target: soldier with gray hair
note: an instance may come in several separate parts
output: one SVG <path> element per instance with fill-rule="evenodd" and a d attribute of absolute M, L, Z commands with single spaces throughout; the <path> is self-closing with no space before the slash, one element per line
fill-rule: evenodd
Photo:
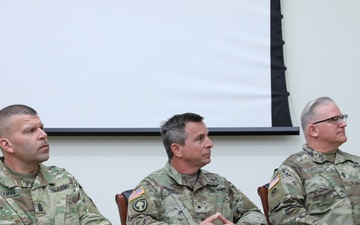
<path fill-rule="evenodd" d="M 273 225 L 282 224 L 304 224 L 327 225 L 344 224 L 348 225 L 353 224 L 360 225 L 360 157 L 341 151 L 339 148 L 347 139 L 345 131 L 347 115 L 342 113 L 335 102 L 330 97 L 320 97 L 308 103 L 303 110 L 301 117 L 301 124 L 306 142 L 303 146 L 301 151 L 292 155 L 284 161 L 280 167 L 275 171 L 269 186 L 268 196 L 270 220 Z"/>
<path fill-rule="evenodd" d="M 165 167 L 152 173 L 140 182 L 129 198 L 129 202 L 127 224 L 179 224 L 177 225 L 188 224 L 192 225 L 197 224 L 205 225 L 208 224 L 232 224 L 255 225 L 266 224 L 265 217 L 255 205 L 239 190 L 225 178 L 216 174 L 200 169 L 211 161 L 211 150 L 213 144 L 208 135 L 208 130 L 201 116 L 193 113 L 176 114 L 165 122 L 161 127 L 161 137 L 168 156 L 168 161 Z"/>
<path fill-rule="evenodd" d="M 38 224 L 45 225 L 49 224 L 84 225 L 107 225 L 112 223 L 103 217 L 94 204 L 74 177 L 64 169 L 53 166 L 46 166 L 41 163 L 49 159 L 49 143 L 43 124 L 35 110 L 28 106 L 19 104 L 8 106 L 0 110 L 0 147 L 3 155 L 0 159 L 0 224 L 15 224 L 34 225 Z"/>

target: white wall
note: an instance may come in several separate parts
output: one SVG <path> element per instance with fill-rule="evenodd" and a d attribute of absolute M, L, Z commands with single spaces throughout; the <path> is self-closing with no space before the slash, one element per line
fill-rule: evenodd
<path fill-rule="evenodd" d="M 120 224 L 117 210 L 114 198 L 115 194 L 134 187 L 140 180 L 151 172 L 165 165 L 167 158 L 159 137 L 50 137 L 51 145 L 51 157 L 47 164 L 54 164 L 63 167 L 76 176 L 103 214 L 109 218 L 115 224 Z M 299 150 L 301 142 L 299 136 L 247 137 L 213 137 L 214 147 L 212 153 L 212 162 L 204 168 L 220 174 L 226 177 L 231 181 L 261 208 L 261 203 L 256 191 L 258 186 L 268 182 L 273 171 L 289 153 Z"/>
<path fill-rule="evenodd" d="M 283 30 L 285 42 L 285 63 L 288 69 L 287 74 L 288 88 L 291 94 L 290 102 L 294 126 L 299 126 L 299 118 L 302 108 L 308 101 L 320 96 L 330 96 L 337 102 L 342 112 L 349 115 L 347 132 L 348 142 L 343 145 L 341 149 L 360 156 L 356 135 L 360 126 L 360 107 L 357 101 L 359 96 L 358 83 L 360 79 L 357 76 L 359 72 L 358 66 L 360 57 L 360 26 L 360 0 L 354 0 L 341 1 L 337 0 L 286 0 L 282 1 L 283 21 Z M 115 224 L 120 224 L 117 209 L 114 198 L 115 194 L 134 187 L 142 178 L 154 170 L 164 166 L 167 160 L 166 154 L 159 137 L 50 137 L 51 145 L 51 158 L 46 164 L 50 165 L 54 164 L 63 167 L 76 176 L 87 192 L 93 199 L 102 213 Z M 230 180 L 261 208 L 261 203 L 257 193 L 257 187 L 269 181 L 273 170 L 290 154 L 300 150 L 303 142 L 302 134 L 298 136 L 247 136 L 213 137 L 214 146 L 211 163 L 205 169 L 221 174 Z"/>

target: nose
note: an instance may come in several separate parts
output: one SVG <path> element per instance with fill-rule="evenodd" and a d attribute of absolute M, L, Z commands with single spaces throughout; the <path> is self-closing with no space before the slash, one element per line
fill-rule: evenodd
<path fill-rule="evenodd" d="M 211 139 L 208 137 L 207 138 L 208 140 L 207 147 L 212 148 L 213 147 L 213 143 Z"/>
<path fill-rule="evenodd" d="M 48 135 L 47 134 L 43 129 L 39 128 L 39 138 L 42 139 L 47 138 Z"/>
<path fill-rule="evenodd" d="M 345 120 L 341 120 L 339 124 L 340 127 L 346 127 L 347 125 L 346 121 Z"/>

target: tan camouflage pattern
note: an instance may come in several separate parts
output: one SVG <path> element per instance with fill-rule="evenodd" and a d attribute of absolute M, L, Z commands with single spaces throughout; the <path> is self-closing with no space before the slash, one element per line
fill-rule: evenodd
<path fill-rule="evenodd" d="M 201 170 L 193 189 L 182 182 L 182 176 L 168 162 L 165 167 L 151 174 L 142 181 L 137 187 L 142 187 L 145 192 L 139 195 L 129 201 L 127 225 L 135 224 L 139 225 L 152 224 L 189 224 L 193 225 L 199 223 L 217 212 L 219 212 L 229 220 L 237 224 L 250 224 L 255 225 L 266 224 L 265 217 L 257 207 L 241 192 L 231 183 L 224 178 L 216 174 Z M 214 224 L 222 224 L 218 219 Z"/>
<path fill-rule="evenodd" d="M 39 167 L 39 171 L 32 184 L 19 177 L 15 177 L 0 160 L 0 224 L 23 225 L 37 225 L 35 224 L 47 225 L 53 224 L 79 225 L 92 224 L 107 225 L 112 223 L 104 218 L 73 176 L 63 169 L 54 166 L 48 167 L 42 164 Z"/>
<path fill-rule="evenodd" d="M 274 172 L 273 179 L 279 174 L 280 179 L 272 188 L 270 183 L 269 191 L 268 195 L 270 220 L 273 225 L 282 224 L 309 224 L 322 225 L 326 224 L 337 225 L 345 225 L 360 224 L 360 158 L 356 156 L 338 150 L 336 154 L 335 163 L 328 161 L 325 155 L 312 149 L 304 144 L 302 151 L 292 155 Z"/>

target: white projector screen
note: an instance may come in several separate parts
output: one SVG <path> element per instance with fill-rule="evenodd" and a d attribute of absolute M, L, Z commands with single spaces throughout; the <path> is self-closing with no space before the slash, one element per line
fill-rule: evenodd
<path fill-rule="evenodd" d="M 47 128 L 82 130 L 120 129 L 158 129 L 161 122 L 175 114 L 187 112 L 194 112 L 204 116 L 207 127 L 218 128 L 274 128 L 274 112 L 271 70 L 271 5 L 269 0 L 215 0 L 178 1 L 172 0 L 136 0 L 132 1 L 112 0 L 80 0 L 50 1 L 46 0 L 24 1 L 2 1 L 0 9 L 0 72 L 2 79 L 2 89 L 1 108 L 11 104 L 26 104 L 36 109 Z M 291 122 L 287 121 L 279 126 L 291 127 Z M 287 113 L 287 96 L 283 97 Z"/>

